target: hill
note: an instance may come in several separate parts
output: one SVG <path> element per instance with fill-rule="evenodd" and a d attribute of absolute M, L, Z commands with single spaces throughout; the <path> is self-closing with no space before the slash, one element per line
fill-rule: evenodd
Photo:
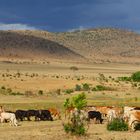
<path fill-rule="evenodd" d="M 3 50 L 0 54 L 1 56 L 5 56 L 14 55 L 20 57 L 25 57 L 25 55 L 31 58 L 37 59 L 40 58 L 53 58 L 62 60 L 67 59 L 74 61 L 81 60 L 79 61 L 87 60 L 91 62 L 102 63 L 106 62 L 108 63 L 112 62 L 123 63 L 140 63 L 140 35 L 134 32 L 129 31 L 125 30 L 110 28 L 98 28 L 96 29 L 89 29 L 80 31 L 80 30 L 69 32 L 52 33 L 45 31 L 36 31 L 38 30 L 32 31 L 29 30 L 25 31 L 0 31 L 0 53 L 2 49 Z M 12 48 L 14 51 L 11 53 Z M 16 51 L 16 55 L 15 54 Z"/>
<path fill-rule="evenodd" d="M 32 59 L 38 60 L 49 59 L 64 60 L 62 59 L 71 60 L 76 60 L 84 59 L 80 55 L 67 48 L 63 45 L 60 45 L 59 43 L 52 41 L 48 39 L 44 39 L 44 38 L 31 35 L 21 34 L 15 31 L 0 31 L 0 58 L 7 59 L 25 59 L 34 60 Z"/>

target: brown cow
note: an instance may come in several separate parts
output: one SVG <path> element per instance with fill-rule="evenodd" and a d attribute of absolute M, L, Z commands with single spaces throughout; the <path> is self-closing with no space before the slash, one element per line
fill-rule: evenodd
<path fill-rule="evenodd" d="M 58 110 L 54 108 L 50 108 L 48 109 L 53 117 L 54 118 L 61 119 L 61 116 L 60 111 L 58 111 Z"/>

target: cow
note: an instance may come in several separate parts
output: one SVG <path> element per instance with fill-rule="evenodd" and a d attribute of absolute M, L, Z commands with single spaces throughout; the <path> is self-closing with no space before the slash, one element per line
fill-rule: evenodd
<path fill-rule="evenodd" d="M 35 117 L 35 121 L 40 120 L 41 115 L 41 111 L 39 110 L 29 110 L 26 112 L 27 120 L 30 121 L 30 117 Z"/>
<path fill-rule="evenodd" d="M 135 110 L 139 110 L 139 107 L 133 107 L 125 106 L 124 109 L 124 113 L 123 118 L 125 122 L 128 122 L 128 120 L 132 111 Z"/>
<path fill-rule="evenodd" d="M 135 128 L 137 124 L 140 124 L 140 110 L 132 110 L 130 113 L 128 121 L 129 127 L 132 131 L 135 131 Z"/>
<path fill-rule="evenodd" d="M 109 123 L 115 119 L 116 117 L 117 119 L 117 114 L 115 110 L 114 109 L 110 109 L 109 111 L 108 109 L 107 115 L 107 119 L 108 123 Z"/>
<path fill-rule="evenodd" d="M 23 110 L 16 110 L 15 115 L 17 120 L 23 121 L 25 118 L 26 117 L 27 119 L 27 111 Z"/>
<path fill-rule="evenodd" d="M 102 124 L 103 121 L 101 113 L 98 111 L 89 111 L 88 114 L 89 121 L 91 119 L 95 119 L 98 123 Z"/>
<path fill-rule="evenodd" d="M 0 114 L 0 119 L 2 124 L 5 120 L 9 120 L 11 125 L 16 126 L 18 126 L 15 114 L 13 113 L 3 112 Z"/>
<path fill-rule="evenodd" d="M 98 111 L 103 115 L 101 116 L 106 117 L 109 110 L 113 108 L 114 107 L 108 106 L 97 106 L 96 109 L 96 111 Z"/>
<path fill-rule="evenodd" d="M 60 113 L 57 109 L 53 108 L 49 108 L 48 111 L 50 111 L 50 112 L 54 119 L 55 118 L 61 119 L 61 117 Z"/>
<path fill-rule="evenodd" d="M 49 110 L 41 110 L 40 113 L 41 111 L 40 118 L 41 120 L 45 121 L 46 120 L 53 121 L 53 119 Z"/>

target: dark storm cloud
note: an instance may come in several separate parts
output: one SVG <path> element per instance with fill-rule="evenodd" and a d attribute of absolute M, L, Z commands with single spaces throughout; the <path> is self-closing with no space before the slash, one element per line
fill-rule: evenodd
<path fill-rule="evenodd" d="M 10 28 L 11 26 L 15 28 L 17 24 L 22 26 L 25 28 L 25 27 L 33 29 L 45 29 L 51 31 L 64 31 L 81 27 L 84 28 L 89 27 L 87 28 L 96 27 L 115 27 L 129 29 L 139 31 L 140 29 L 139 22 L 140 24 L 140 7 L 139 9 L 140 1 L 138 0 L 0 0 L 0 26 L 3 25 L 2 28 L 5 28 L 4 24 Z M 21 26 L 18 26 L 18 30 L 19 28 Z"/>

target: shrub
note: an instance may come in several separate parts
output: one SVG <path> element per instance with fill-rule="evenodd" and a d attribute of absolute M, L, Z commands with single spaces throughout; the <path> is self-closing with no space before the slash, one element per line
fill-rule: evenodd
<path fill-rule="evenodd" d="M 77 71 L 78 69 L 79 68 L 75 66 L 71 66 L 70 69 L 70 70 Z"/>
<path fill-rule="evenodd" d="M 43 90 L 39 90 L 38 93 L 38 95 L 43 95 L 43 93 L 44 95 Z"/>
<path fill-rule="evenodd" d="M 31 91 L 25 91 L 25 96 L 30 97 L 28 96 L 33 96 L 35 94 Z"/>
<path fill-rule="evenodd" d="M 69 124 L 64 124 L 64 129 L 66 133 L 70 133 L 69 132 L 72 134 L 77 135 L 84 135 L 86 131 L 86 130 L 83 124 L 76 127 L 74 125 L 76 124 L 67 123 Z"/>
<path fill-rule="evenodd" d="M 76 83 L 75 90 L 76 91 L 81 91 L 81 86 L 77 84 Z"/>
<path fill-rule="evenodd" d="M 72 101 L 75 108 L 77 108 L 79 110 L 83 109 L 87 104 L 86 97 L 87 96 L 83 93 L 82 93 L 78 95 L 74 97 L 73 97 Z"/>
<path fill-rule="evenodd" d="M 92 91 L 98 91 L 111 90 L 115 90 L 112 88 L 101 85 L 97 85 L 97 86 L 92 88 Z"/>
<path fill-rule="evenodd" d="M 128 124 L 126 123 L 122 120 L 117 118 L 118 119 L 115 119 L 111 122 L 107 124 L 107 130 L 112 131 L 127 131 L 128 129 Z"/>
<path fill-rule="evenodd" d="M 133 73 L 131 77 L 133 81 L 138 82 L 140 82 L 140 71 Z"/>
<path fill-rule="evenodd" d="M 7 88 L 7 92 L 10 93 L 12 92 L 12 89 L 11 88 Z"/>
<path fill-rule="evenodd" d="M 90 85 L 86 83 L 82 84 L 83 87 L 81 88 L 85 91 L 91 90 L 90 89 Z"/>
<path fill-rule="evenodd" d="M 61 93 L 61 89 L 57 89 L 56 92 L 57 95 L 60 95 Z"/>
<path fill-rule="evenodd" d="M 74 92 L 74 90 L 72 89 L 67 89 L 63 92 L 65 92 L 65 94 L 70 94 Z"/>
<path fill-rule="evenodd" d="M 5 86 L 2 86 L 1 89 L 5 90 L 6 89 Z"/>
<path fill-rule="evenodd" d="M 118 77 L 118 80 L 123 81 L 131 81 L 131 77 Z"/>
<path fill-rule="evenodd" d="M 104 75 L 105 74 L 99 73 L 99 78 L 102 82 L 102 79 L 104 81 L 106 79 Z"/>
<path fill-rule="evenodd" d="M 80 94 L 76 96 L 75 96 L 71 99 L 68 98 L 64 103 L 64 105 L 65 109 L 69 109 L 69 107 L 71 107 L 75 108 L 70 116 L 69 121 L 64 124 L 63 125 L 64 129 L 66 133 L 70 133 L 74 135 L 84 135 L 86 132 L 86 123 L 84 122 L 87 122 L 87 117 L 86 119 L 85 113 L 84 113 L 80 110 L 84 109 L 82 108 L 85 107 L 87 103 L 86 101 L 86 97 L 84 93 Z"/>
<path fill-rule="evenodd" d="M 11 95 L 15 95 L 13 96 L 20 95 L 25 95 L 23 93 L 17 92 L 12 92 L 8 94 Z"/>

